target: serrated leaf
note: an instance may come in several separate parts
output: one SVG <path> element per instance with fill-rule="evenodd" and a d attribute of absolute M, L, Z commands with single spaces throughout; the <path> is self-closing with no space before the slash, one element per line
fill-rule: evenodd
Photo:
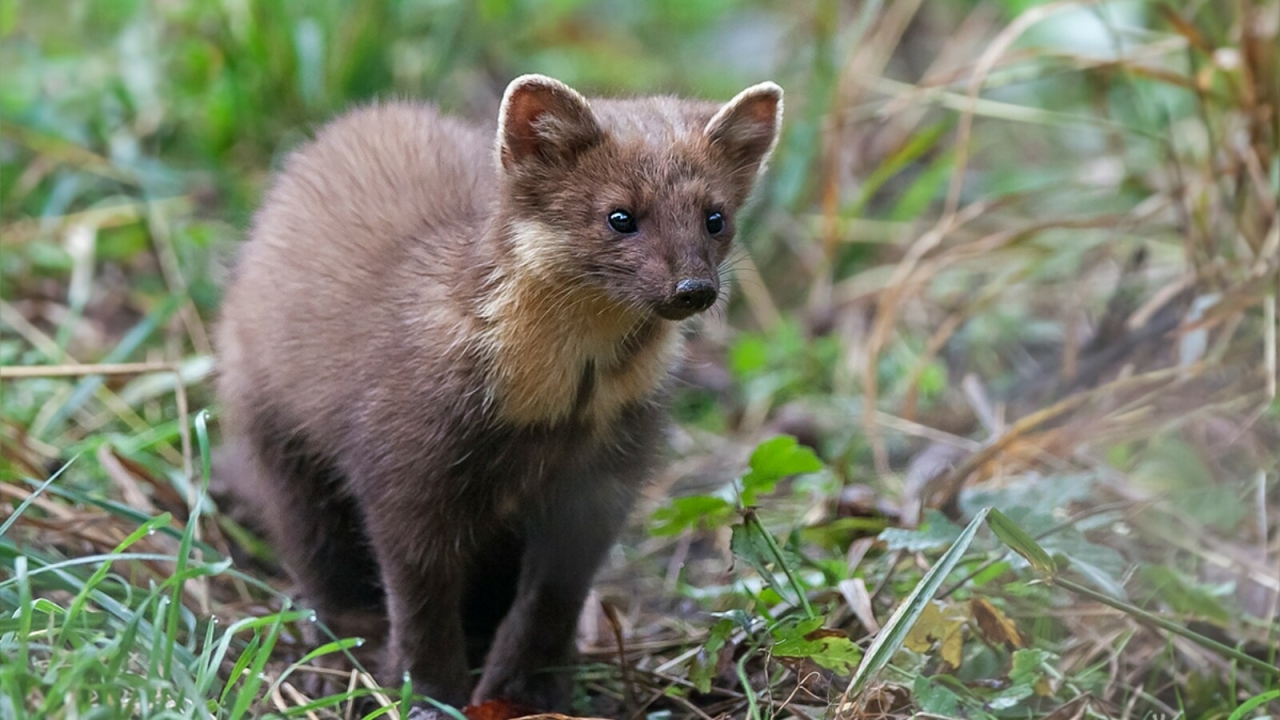
<path fill-rule="evenodd" d="M 1014 651 L 1012 657 L 1009 678 L 1014 683 L 1023 682 L 1037 678 L 1043 675 L 1042 665 L 1053 655 L 1047 651 L 1036 648 L 1025 648 Z"/>
<path fill-rule="evenodd" d="M 821 666 L 841 675 L 849 675 L 862 656 L 861 651 L 845 633 L 839 631 L 822 628 L 823 618 L 819 616 L 800 621 L 794 625 L 780 627 L 774 633 L 775 640 L 771 650 L 773 656 L 782 657 L 806 658 Z"/>

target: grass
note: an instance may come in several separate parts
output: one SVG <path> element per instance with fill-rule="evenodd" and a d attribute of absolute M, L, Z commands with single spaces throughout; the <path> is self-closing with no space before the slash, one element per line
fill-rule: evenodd
<path fill-rule="evenodd" d="M 385 1 L 364 3 L 68 2 L 61 5 L 7 0 L 0 9 L 0 531 L 0 717 L 346 717 L 359 696 L 374 715 L 401 716 L 412 688 L 378 688 L 365 673 L 332 669 L 358 639 L 330 637 L 293 601 L 267 547 L 208 495 L 210 445 L 218 443 L 209 335 L 227 262 L 278 158 L 335 111 L 377 95 L 428 97 L 470 117 L 490 117 L 506 78 L 544 71 L 592 92 L 674 92 L 720 98 L 768 76 L 788 89 L 786 133 L 745 228 L 729 311 L 702 324 L 683 369 L 669 463 L 600 580 L 582 621 L 578 713 L 616 717 L 1255 718 L 1280 716 L 1280 416 L 1275 305 L 1280 281 L 1280 6 L 1273 0 L 1232 3 L 816 2 L 795 6 L 752 0 L 641 3 Z M 320 676 L 345 691 L 317 691 Z"/>

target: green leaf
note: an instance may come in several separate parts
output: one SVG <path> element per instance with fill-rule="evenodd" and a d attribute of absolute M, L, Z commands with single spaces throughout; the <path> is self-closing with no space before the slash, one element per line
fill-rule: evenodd
<path fill-rule="evenodd" d="M 988 523 L 993 531 L 1003 542 L 1029 562 L 1040 573 L 1051 576 L 1056 572 L 1056 566 L 1051 556 L 1035 539 L 996 508 L 992 508 L 988 516 Z"/>
<path fill-rule="evenodd" d="M 729 367 L 736 376 L 741 379 L 749 378 L 766 368 L 768 361 L 768 345 L 764 337 L 753 335 L 744 335 L 739 341 L 732 346 L 729 355 Z"/>
<path fill-rule="evenodd" d="M 1162 565 L 1143 565 L 1137 572 L 1140 588 L 1135 594 L 1142 593 L 1142 599 L 1147 603 L 1163 603 L 1175 612 L 1202 617 L 1224 624 L 1230 621 L 1231 615 L 1225 607 L 1207 591 L 1190 583 L 1180 574 L 1173 569 Z"/>
<path fill-rule="evenodd" d="M 1014 481 L 1005 486 L 993 488 L 977 488 L 962 495 L 961 502 L 961 511 L 971 511 L 988 506 L 997 508 L 1033 532 L 1050 527 L 1055 524 L 1054 515 L 1059 509 L 1089 499 L 1094 492 L 1095 477 L 1084 474 L 1038 476 Z M 1031 521 L 1032 517 L 1044 519 L 1044 528 Z"/>
<path fill-rule="evenodd" d="M 1135 480 L 1161 492 L 1176 509 L 1200 524 L 1212 526 L 1227 532 L 1234 532 L 1248 512 L 1249 507 L 1240 496 L 1231 492 L 1222 492 L 1213 472 L 1208 468 L 1196 449 L 1177 437 L 1164 437 L 1153 441 L 1144 453 L 1131 474 Z"/>
<path fill-rule="evenodd" d="M 725 499 L 709 495 L 694 495 L 672 499 L 668 505 L 659 508 L 652 514 L 653 526 L 651 531 L 655 535 L 674 535 L 694 527 L 717 527 L 726 524 L 733 515 L 733 505 Z"/>
<path fill-rule="evenodd" d="M 1274 690 L 1258 695 L 1250 699 L 1240 706 L 1229 716 L 1228 720 L 1244 720 L 1247 714 L 1256 709 L 1274 700 L 1280 699 L 1280 690 Z"/>
<path fill-rule="evenodd" d="M 1046 650 L 1034 648 L 1024 648 L 1013 651 L 1012 662 L 1009 678 L 1013 683 L 1031 683 L 1043 676 L 1043 665 L 1054 655 Z"/>
<path fill-rule="evenodd" d="M 734 556 L 748 563 L 781 598 L 789 598 L 790 596 L 778 580 L 776 574 L 777 570 L 771 570 L 769 566 L 774 563 L 773 553 L 767 542 L 752 525 L 738 524 L 733 526 L 730 547 Z"/>
<path fill-rule="evenodd" d="M 1017 706 L 1034 694 L 1034 688 L 1029 684 L 1014 684 L 987 699 L 985 706 L 993 710 L 1008 710 Z"/>
<path fill-rule="evenodd" d="M 711 627 L 709 635 L 690 662 L 688 673 L 688 678 L 701 693 L 710 693 L 711 683 L 719 669 L 719 663 L 721 652 L 725 645 L 736 624 L 732 619 L 726 617 L 719 620 Z"/>
<path fill-rule="evenodd" d="M 956 694 L 944 685 L 924 675 L 917 675 L 912 692 L 916 702 L 922 712 L 939 717 L 955 717 L 959 714 L 960 698 Z"/>
<path fill-rule="evenodd" d="M 905 640 L 916 620 L 937 593 L 946 578 L 959 562 L 986 518 L 988 510 L 984 509 L 978 512 L 951 546 L 925 575 L 882 628 L 864 657 L 846 692 L 846 696 L 857 696 L 889 662 Z"/>
<path fill-rule="evenodd" d="M 1069 568 L 1074 572 L 1087 579 L 1094 585 L 1115 597 L 1128 597 L 1121 579 L 1126 573 L 1129 564 L 1117 551 L 1109 547 L 1089 542 L 1077 528 L 1070 527 L 1043 538 L 1039 544 L 1053 555 L 1060 575 Z"/>
<path fill-rule="evenodd" d="M 937 510 L 926 510 L 925 521 L 919 529 L 889 528 L 879 534 L 878 539 L 886 544 L 886 549 L 890 551 L 903 550 L 914 553 L 943 548 L 954 542 L 961 534 L 961 528 L 953 523 Z"/>
<path fill-rule="evenodd" d="M 795 437 L 783 435 L 765 441 L 759 444 L 751 456 L 749 472 L 742 477 L 742 500 L 745 505 L 753 505 L 757 495 L 771 492 L 781 479 L 795 475 L 816 472 L 822 469 L 823 465 L 811 449 L 800 445 Z"/>
<path fill-rule="evenodd" d="M 824 617 L 816 616 L 795 623 L 781 625 L 773 631 L 774 641 L 771 652 L 774 656 L 785 657 L 806 658 L 823 667 L 842 675 L 849 675 L 862 656 L 861 651 L 844 632 L 823 629 Z"/>

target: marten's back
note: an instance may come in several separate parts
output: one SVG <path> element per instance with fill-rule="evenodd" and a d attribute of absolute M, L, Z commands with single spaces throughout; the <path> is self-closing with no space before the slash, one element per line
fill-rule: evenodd
<path fill-rule="evenodd" d="M 468 321 L 459 284 L 468 283 L 483 260 L 479 240 L 497 189 L 490 135 L 420 104 L 393 102 L 358 109 L 322 128 L 315 140 L 291 153 L 274 182 L 241 250 L 225 299 L 219 332 L 220 390 L 228 416 L 258 413 L 262 402 L 274 403 L 296 423 L 324 425 L 340 415 L 358 410 L 354 403 L 377 377 L 396 374 L 394 364 L 413 355 L 408 337 L 436 334 L 441 348 L 450 345 L 449 333 L 465 332 Z M 417 357 L 416 363 L 431 365 L 432 357 Z"/>

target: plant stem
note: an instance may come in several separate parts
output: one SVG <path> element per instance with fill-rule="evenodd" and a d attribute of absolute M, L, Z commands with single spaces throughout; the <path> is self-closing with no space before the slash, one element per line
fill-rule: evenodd
<path fill-rule="evenodd" d="M 815 614 L 809 602 L 805 591 L 784 560 L 780 549 L 771 533 L 766 530 L 753 509 L 749 508 L 744 513 L 744 521 L 761 535 L 773 556 L 774 561 L 782 570 L 798 597 L 799 601 L 805 612 L 807 618 L 813 618 Z"/>
<path fill-rule="evenodd" d="M 1059 577 L 1050 581 L 1072 592 L 1101 603 L 1190 640 L 1204 647 L 1223 654 L 1241 663 L 1274 676 L 1280 677 L 1280 668 L 1253 657 L 1241 651 L 1183 627 L 1173 622 L 1069 580 Z"/>

